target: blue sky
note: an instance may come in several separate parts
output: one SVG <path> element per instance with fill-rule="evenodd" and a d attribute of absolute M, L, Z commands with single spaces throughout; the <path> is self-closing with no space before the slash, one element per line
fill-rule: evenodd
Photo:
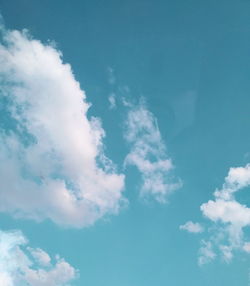
<path fill-rule="evenodd" d="M 194 286 L 249 285 L 250 269 L 250 211 L 249 207 L 250 173 L 250 98 L 250 56 L 250 0 L 212 1 L 185 0 L 175 1 L 98 1 L 0 0 L 1 23 L 0 50 L 0 255 L 0 284 L 4 286 L 97 286 L 106 285 L 113 286 L 190 285 Z"/>

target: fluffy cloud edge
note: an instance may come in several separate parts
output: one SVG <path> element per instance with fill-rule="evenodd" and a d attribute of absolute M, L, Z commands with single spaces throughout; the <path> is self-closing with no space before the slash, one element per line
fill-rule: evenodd
<path fill-rule="evenodd" d="M 79 271 L 74 268 L 66 261 L 58 256 L 58 255 L 53 259 L 43 250 L 39 248 L 35 249 L 28 246 L 28 241 L 27 239 L 20 230 L 6 231 L 0 230 L 0 282 L 1 286 L 14 286 L 18 285 L 41 286 L 70 286 L 72 281 L 76 279 L 79 275 Z"/>
<path fill-rule="evenodd" d="M 8 128 L 1 126 L 0 155 L 1 162 L 0 167 L 3 179 L 0 185 L 0 211 L 9 213 L 15 216 L 38 220 L 50 219 L 58 224 L 73 227 L 82 227 L 90 225 L 107 214 L 116 214 L 127 202 L 123 195 L 125 175 L 117 173 L 115 165 L 104 155 L 103 140 L 105 133 L 98 118 L 88 118 L 87 114 L 89 105 L 86 101 L 85 93 L 81 90 L 80 85 L 75 79 L 70 65 L 62 62 L 62 53 L 50 44 L 44 44 L 30 36 L 27 31 L 8 31 L 1 25 L 0 61 L 1 65 L 0 70 L 1 98 L 7 101 L 6 111 L 13 128 Z"/>
<path fill-rule="evenodd" d="M 234 167 L 230 168 L 221 189 L 216 189 L 214 193 L 214 199 L 211 199 L 207 202 L 202 204 L 200 207 L 201 212 L 204 218 L 206 218 L 209 226 L 208 230 L 209 236 L 205 239 L 201 239 L 201 246 L 199 251 L 198 264 L 201 265 L 208 263 L 219 257 L 226 263 L 230 263 L 236 253 L 250 253 L 250 245 L 245 236 L 245 228 L 250 226 L 250 208 L 236 200 L 236 196 L 237 192 L 250 186 L 250 164 L 248 164 L 243 167 Z M 187 229 L 189 225 L 183 225 L 181 229 Z"/>

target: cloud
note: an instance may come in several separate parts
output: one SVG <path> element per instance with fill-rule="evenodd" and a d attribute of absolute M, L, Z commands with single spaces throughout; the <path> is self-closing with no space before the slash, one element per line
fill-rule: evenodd
<path fill-rule="evenodd" d="M 246 242 L 245 244 L 244 242 L 243 249 L 245 252 L 250 253 L 250 242 Z"/>
<path fill-rule="evenodd" d="M 213 260 L 216 256 L 215 252 L 213 251 L 213 247 L 211 242 L 209 241 L 202 240 L 201 243 L 202 245 L 199 251 L 199 257 L 198 261 L 199 265 L 202 265 L 209 262 Z"/>
<path fill-rule="evenodd" d="M 183 230 L 185 230 L 192 233 L 200 233 L 204 231 L 203 226 L 202 228 L 201 224 L 192 222 L 193 221 L 189 221 L 187 222 L 183 225 L 180 225 L 180 229 Z"/>
<path fill-rule="evenodd" d="M 211 200 L 201 206 L 201 209 L 204 215 L 214 222 L 219 221 L 225 223 L 230 223 L 235 225 L 239 225 L 241 227 L 249 225 L 250 221 L 250 209 L 236 201 L 232 200 L 227 201 L 219 199 L 217 199 L 214 201 Z"/>
<path fill-rule="evenodd" d="M 7 31 L 1 28 L 2 37 L 0 41 L 0 98 L 4 118 L 0 125 L 0 171 L 1 175 L 0 188 L 0 211 L 10 213 L 16 217 L 28 218 L 37 220 L 50 219 L 58 224 L 75 227 L 83 227 L 91 224 L 106 214 L 115 214 L 126 201 L 122 194 L 124 187 L 124 175 L 118 174 L 114 165 L 104 154 L 103 139 L 105 135 L 100 119 L 93 117 L 89 118 L 87 114 L 90 105 L 86 101 L 86 97 L 79 84 L 75 79 L 69 64 L 63 63 L 61 52 L 51 45 L 42 43 L 34 39 L 25 31 Z"/>
<path fill-rule="evenodd" d="M 172 161 L 167 154 L 166 147 L 163 142 L 157 123 L 157 121 L 153 114 L 148 110 L 144 102 L 140 102 L 140 104 L 136 105 L 131 104 L 127 105 L 128 111 L 126 121 L 124 137 L 131 147 L 131 149 L 125 160 L 125 166 L 134 165 L 139 171 L 142 177 L 141 195 L 143 196 L 152 195 L 158 202 L 165 202 L 168 195 L 177 189 L 180 188 L 181 184 L 180 180 L 175 180 L 171 172 L 174 168 Z"/>
<path fill-rule="evenodd" d="M 50 266 L 51 259 L 50 257 L 46 252 L 39 248 L 33 249 L 32 248 L 28 248 L 28 249 L 33 257 L 40 265 L 45 266 Z"/>
<path fill-rule="evenodd" d="M 250 186 L 250 164 L 248 164 L 244 167 L 230 168 L 229 172 L 221 189 L 214 190 L 214 199 L 202 204 L 200 208 L 202 213 L 211 223 L 210 233 L 212 233 L 206 243 L 209 250 L 213 248 L 213 252 L 219 253 L 223 260 L 227 262 L 231 261 L 236 250 L 241 251 L 250 252 L 249 242 L 245 242 L 244 228 L 250 225 L 250 208 L 236 200 L 235 195 L 240 190 Z M 208 255 L 209 259 L 204 259 L 205 255 L 204 245 L 203 244 L 201 253 L 203 253 L 200 259 L 204 262 L 200 264 L 211 261 L 217 255 Z"/>
<path fill-rule="evenodd" d="M 5 231 L 0 231 L 0 285 L 5 286 L 69 286 L 69 283 L 77 277 L 78 272 L 66 261 L 58 256 L 52 262 L 50 256 L 44 251 L 40 249 L 33 249 L 27 246 L 28 241 L 20 231 L 13 231 L 9 232 Z M 48 263 L 44 264 L 44 260 L 40 258 L 45 256 Z M 39 253 L 39 255 L 35 254 Z"/>
<path fill-rule="evenodd" d="M 109 104 L 109 108 L 111 109 L 115 109 L 116 107 L 116 95 L 113 93 L 112 92 L 108 98 Z"/>

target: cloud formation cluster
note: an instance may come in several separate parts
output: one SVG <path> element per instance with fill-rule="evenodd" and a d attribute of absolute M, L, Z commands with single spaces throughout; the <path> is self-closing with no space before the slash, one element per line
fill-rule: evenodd
<path fill-rule="evenodd" d="M 126 122 L 124 137 L 130 145 L 131 149 L 125 160 L 125 166 L 131 165 L 135 166 L 139 171 L 142 177 L 141 196 L 146 196 L 150 195 L 160 202 L 165 202 L 168 195 L 177 189 L 181 187 L 181 183 L 179 179 L 178 180 L 174 178 L 171 172 L 174 168 L 172 161 L 168 156 L 165 144 L 164 144 L 158 127 L 156 118 L 154 116 L 146 107 L 145 103 L 141 102 L 140 104 L 136 105 L 129 104 L 129 109 Z"/>
<path fill-rule="evenodd" d="M 28 242 L 27 240 L 20 231 L 14 231 L 10 232 L 0 231 L 0 285 L 3 286 L 63 286 L 69 286 L 71 281 L 77 277 L 77 271 L 66 261 L 58 256 L 54 260 L 44 251 L 39 248 L 35 249 L 27 246 Z"/>
<path fill-rule="evenodd" d="M 103 139 L 105 133 L 98 118 L 88 118 L 87 114 L 89 106 L 84 93 L 75 79 L 69 64 L 63 63 L 61 54 L 56 48 L 49 44 L 43 44 L 39 41 L 31 38 L 26 31 L 6 31 L 2 26 L 1 30 L 0 53 L 0 92 L 1 102 L 5 107 L 5 120 L 0 125 L 0 171 L 1 175 L 0 188 L 0 211 L 10 213 L 17 217 L 22 217 L 40 220 L 48 218 L 58 224 L 76 227 L 82 227 L 91 224 L 106 214 L 117 213 L 124 200 L 122 193 L 124 186 L 124 175 L 118 174 L 114 165 L 105 155 L 103 151 Z"/>
<path fill-rule="evenodd" d="M 232 258 L 235 250 L 250 252 L 249 242 L 245 241 L 244 232 L 244 228 L 250 225 L 250 208 L 236 200 L 235 195 L 238 191 L 250 186 L 250 164 L 248 164 L 244 167 L 230 168 L 229 172 L 221 189 L 214 192 L 214 200 L 209 200 L 208 202 L 201 205 L 201 210 L 204 216 L 210 220 L 212 224 L 212 234 L 208 241 L 202 241 L 203 246 L 200 251 L 200 256 L 199 261 L 201 265 L 212 260 L 218 255 L 215 253 L 220 253 L 225 261 L 229 262 Z"/>
<path fill-rule="evenodd" d="M 123 195 L 125 175 L 118 173 L 114 164 L 104 153 L 103 139 L 105 135 L 100 119 L 95 117 L 88 118 L 88 110 L 90 106 L 86 101 L 85 93 L 75 79 L 69 64 L 63 63 L 61 53 L 51 44 L 44 44 L 30 36 L 27 31 L 9 31 L 0 26 L 0 106 L 2 117 L 0 124 L 0 212 L 9 213 L 15 217 L 27 218 L 38 221 L 49 219 L 60 225 L 80 228 L 91 224 L 107 214 L 116 214 L 126 201 Z M 141 173 L 143 181 L 141 191 L 141 196 L 152 195 L 158 202 L 166 202 L 166 196 L 181 186 L 180 181 L 173 178 L 171 172 L 174 168 L 171 160 L 168 156 L 155 118 L 143 103 L 133 107 L 129 103 L 125 137 L 131 148 L 125 160 L 125 165 L 135 165 Z M 20 231 L 8 232 L 0 231 L 0 285 L 7 286 L 67 286 L 77 275 L 77 271 L 63 259 L 58 256 L 53 260 L 44 250 L 27 246 L 27 240 Z M 111 108 L 116 108 L 116 98 L 113 94 L 109 99 Z M 114 71 L 110 70 L 110 84 L 115 84 Z"/>

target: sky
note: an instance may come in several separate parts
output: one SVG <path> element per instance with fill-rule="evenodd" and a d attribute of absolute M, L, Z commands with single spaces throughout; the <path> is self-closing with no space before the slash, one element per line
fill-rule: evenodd
<path fill-rule="evenodd" d="M 129 0 L 125 1 L 101 0 L 53 0 L 0 0 L 0 268 L 0 286 L 180 286 L 184 285 L 201 286 L 245 286 L 250 285 L 250 176 L 250 17 L 250 0 L 207 0 Z"/>

